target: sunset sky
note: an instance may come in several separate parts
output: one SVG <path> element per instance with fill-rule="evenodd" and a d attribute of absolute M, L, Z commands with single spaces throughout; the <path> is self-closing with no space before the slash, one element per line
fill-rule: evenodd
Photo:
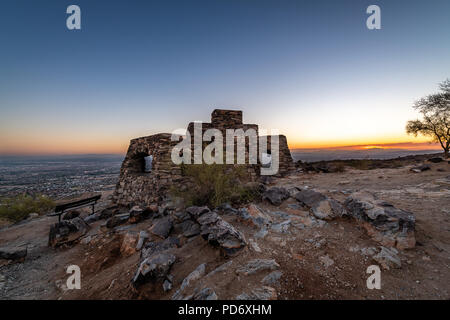
<path fill-rule="evenodd" d="M 450 0 L 417 1 L 345 0 L 286 1 L 244 0 L 127 1 L 43 0 L 38 1 L 1 0 L 0 8 L 0 154 L 125 153 L 130 139 L 185 127 L 192 120 L 208 121 L 213 108 L 243 109 L 245 123 L 258 123 L 261 129 L 278 129 L 287 136 L 290 148 L 355 147 L 437 148 L 424 142 L 428 140 L 405 135 L 405 122 L 418 116 L 411 106 L 415 100 L 438 89 L 438 83 L 450 77 Z M 66 27 L 66 7 L 72 4 L 80 5 L 82 15 L 82 30 L 69 31 Z M 366 29 L 366 9 L 371 3 L 381 6 L 382 30 Z"/>

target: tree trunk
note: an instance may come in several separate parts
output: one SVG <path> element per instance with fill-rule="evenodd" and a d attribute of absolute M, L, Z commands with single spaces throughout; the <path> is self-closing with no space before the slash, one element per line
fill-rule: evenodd
<path fill-rule="evenodd" d="M 449 157 L 449 148 L 445 149 L 444 150 L 444 156 L 447 160 Z"/>

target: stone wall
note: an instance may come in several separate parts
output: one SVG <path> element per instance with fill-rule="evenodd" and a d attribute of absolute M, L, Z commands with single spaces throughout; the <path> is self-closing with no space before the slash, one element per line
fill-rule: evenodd
<path fill-rule="evenodd" d="M 284 135 L 280 135 L 278 136 L 279 142 L 279 172 L 278 176 L 281 176 L 286 174 L 295 170 L 295 165 L 288 147 L 287 139 Z M 268 150 L 271 150 L 271 141 L 273 136 L 267 136 L 267 144 Z"/>
<path fill-rule="evenodd" d="M 126 156 L 122 164 L 119 180 L 113 197 L 116 203 L 123 205 L 142 204 L 149 204 L 155 202 L 160 202 L 167 191 L 176 183 L 182 183 L 181 167 L 173 163 L 171 159 L 171 150 L 178 142 L 171 142 L 171 134 L 165 133 L 144 137 L 131 140 Z M 152 170 L 149 172 L 144 172 L 144 157 L 149 155 L 153 156 Z"/>
<path fill-rule="evenodd" d="M 171 159 L 171 150 L 179 141 L 171 142 L 171 134 L 163 133 L 131 140 L 126 156 L 122 164 L 119 180 L 113 198 L 115 202 L 121 205 L 148 204 L 161 201 L 165 196 L 172 186 L 184 187 L 187 181 L 182 175 L 181 166 L 174 164 Z M 217 109 L 212 112 L 211 123 L 202 123 L 202 133 L 211 128 L 219 129 L 226 140 L 226 129 L 241 129 L 245 131 L 251 128 L 258 134 L 258 124 L 244 124 L 242 120 L 242 111 Z M 280 134 L 279 139 L 280 154 L 279 165 L 279 176 L 287 173 L 295 168 L 288 146 L 286 137 Z M 247 170 L 252 180 L 257 180 L 260 174 L 260 164 L 252 165 L 247 165 Z M 145 172 L 145 157 L 153 155 L 152 172 Z M 194 123 L 190 122 L 187 129 L 191 134 L 193 145 Z M 246 163 L 248 164 L 249 141 L 247 137 L 245 144 L 246 154 Z M 267 136 L 267 143 L 267 150 L 270 150 L 272 136 Z M 204 142 L 204 148 L 210 142 Z"/>

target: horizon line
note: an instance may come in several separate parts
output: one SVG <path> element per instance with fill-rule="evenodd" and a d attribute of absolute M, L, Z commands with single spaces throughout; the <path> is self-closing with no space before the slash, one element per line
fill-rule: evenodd
<path fill-rule="evenodd" d="M 413 151 L 433 151 L 440 150 L 441 148 L 438 143 L 426 142 L 401 142 L 397 143 L 380 143 L 360 144 L 354 145 L 332 146 L 304 147 L 290 147 L 289 151 L 310 151 L 315 150 L 319 151 L 330 150 L 355 151 L 360 150 L 371 150 L 378 149 L 396 151 L 394 150 Z M 0 157 L 15 157 L 38 156 L 50 156 L 54 157 L 71 156 L 125 156 L 127 152 L 108 152 L 102 153 L 82 152 L 66 153 L 68 152 L 60 153 L 56 152 L 38 153 L 18 152 L 20 153 L 0 153 Z"/>

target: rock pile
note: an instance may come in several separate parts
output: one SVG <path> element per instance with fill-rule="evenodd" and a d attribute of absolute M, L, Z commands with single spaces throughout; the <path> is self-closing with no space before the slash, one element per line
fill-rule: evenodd
<path fill-rule="evenodd" d="M 63 220 L 51 226 L 50 230 L 49 235 L 48 245 L 52 247 L 57 247 L 63 245 L 69 245 L 80 239 L 84 235 L 86 234 L 89 229 L 89 225 L 81 218 L 78 217 L 71 220 Z"/>
<path fill-rule="evenodd" d="M 375 200 L 372 196 L 368 195 L 354 194 L 347 198 L 345 202 L 345 206 L 350 215 L 362 222 L 368 233 L 374 240 L 387 247 L 396 247 L 399 249 L 413 248 L 415 245 L 415 237 L 414 233 L 415 227 L 415 219 L 413 214 L 397 208 L 385 201 Z"/>
<path fill-rule="evenodd" d="M 215 212 L 211 211 L 206 207 L 190 207 L 185 211 L 190 214 L 191 218 L 197 222 L 200 226 L 201 236 L 211 244 L 211 245 L 219 247 L 225 256 L 231 256 L 235 254 L 246 246 L 246 241 L 242 233 L 237 230 L 230 224 L 224 220 Z"/>

